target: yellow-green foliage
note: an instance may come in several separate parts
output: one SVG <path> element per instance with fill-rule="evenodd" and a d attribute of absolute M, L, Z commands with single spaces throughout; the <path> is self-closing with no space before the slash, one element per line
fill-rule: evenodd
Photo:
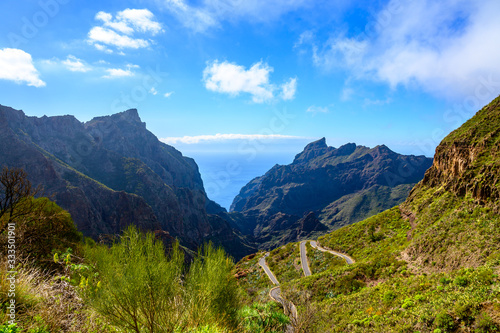
<path fill-rule="evenodd" d="M 346 253 L 353 257 L 357 261 L 368 261 L 375 258 L 397 255 L 408 243 L 407 238 L 407 233 L 411 228 L 409 221 L 402 219 L 398 206 L 388 210 L 360 222 L 339 229 L 318 239 L 320 244 L 335 250 Z"/>
<path fill-rule="evenodd" d="M 112 324 L 129 332 L 170 332 L 191 330 L 209 325 L 223 329 L 232 329 L 236 327 L 236 318 L 240 303 L 236 282 L 231 273 L 234 265 L 221 249 L 216 249 L 209 245 L 197 256 L 186 272 L 183 255 L 176 244 L 166 257 L 163 245 L 160 241 L 155 241 L 152 234 L 143 235 L 131 227 L 123 235 L 120 242 L 109 248 L 102 246 L 87 247 L 86 256 L 90 263 L 94 265 L 97 276 L 89 276 L 90 282 L 85 294 L 92 307 Z"/>
<path fill-rule="evenodd" d="M 260 259 L 264 254 L 262 251 L 243 258 L 237 263 L 233 271 L 234 274 L 237 278 L 239 286 L 243 293 L 245 303 L 250 304 L 255 301 L 266 303 L 269 299 L 269 292 L 273 285 L 258 263 Z"/>
<path fill-rule="evenodd" d="M 342 266 L 346 265 L 346 261 L 344 259 L 327 252 L 323 252 L 316 249 L 311 246 L 309 241 L 306 244 L 307 255 L 309 262 L 310 269 L 312 274 L 320 273 L 326 270 L 336 268 L 334 267 Z"/>
<path fill-rule="evenodd" d="M 32 265 L 24 264 L 17 267 L 16 284 L 16 312 L 17 332 L 37 333 L 60 332 L 103 333 L 109 333 L 116 332 L 106 322 L 82 301 L 78 294 L 78 288 L 68 283 L 63 279 L 56 279 L 50 274 Z M 9 285 L 6 279 L 7 273 L 5 261 L 0 260 L 0 323 L 6 323 L 10 319 L 7 315 L 7 304 L 10 300 L 8 293 Z"/>
<path fill-rule="evenodd" d="M 432 332 L 436 329 L 440 329 L 444 332 L 453 332 L 457 328 L 467 328 L 477 332 L 498 332 L 500 328 L 500 282 L 491 268 L 485 267 L 477 269 L 468 269 L 456 271 L 452 274 L 445 273 L 404 277 L 400 276 L 389 279 L 382 283 L 370 288 L 363 288 L 359 292 L 346 295 L 340 295 L 320 301 L 320 306 L 325 310 L 329 320 L 318 324 L 318 332 L 330 331 L 339 332 Z M 488 330 L 484 330 L 487 325 Z"/>
<path fill-rule="evenodd" d="M 299 278 L 304 275 L 301 267 L 299 243 L 290 243 L 282 247 L 277 248 L 270 252 L 269 256 L 266 260 L 271 270 L 275 275 L 280 283 L 287 282 Z"/>

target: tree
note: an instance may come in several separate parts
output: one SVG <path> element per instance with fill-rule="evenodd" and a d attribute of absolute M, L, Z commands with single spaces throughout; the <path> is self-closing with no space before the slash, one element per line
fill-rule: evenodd
<path fill-rule="evenodd" d="M 0 175 L 0 253 L 7 251 L 8 236 L 9 232 L 15 234 L 15 248 L 16 257 L 28 258 L 48 268 L 51 264 L 52 250 L 65 250 L 69 247 L 73 247 L 80 241 L 81 237 L 69 213 L 47 198 L 43 197 L 34 198 L 41 193 L 41 187 L 33 187 L 24 170 L 20 169 L 11 169 L 4 167 Z"/>
<path fill-rule="evenodd" d="M 41 187 L 34 188 L 29 180 L 28 180 L 26 172 L 22 169 L 4 167 L 0 175 L 0 221 L 4 215 L 8 214 L 8 219 L 4 219 L 4 223 L 0 224 L 0 233 L 3 232 L 8 223 L 24 215 L 28 214 L 32 211 L 32 207 L 28 205 L 23 205 L 21 208 L 20 205 L 26 198 L 35 196 L 41 193 Z"/>

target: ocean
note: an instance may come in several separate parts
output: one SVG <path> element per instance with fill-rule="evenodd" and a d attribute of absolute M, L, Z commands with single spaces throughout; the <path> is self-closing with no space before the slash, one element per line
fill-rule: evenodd
<path fill-rule="evenodd" d="M 199 167 L 200 172 L 203 180 L 205 189 L 209 198 L 216 202 L 229 211 L 230 206 L 234 198 L 247 183 L 256 177 L 263 175 L 276 164 L 289 164 L 293 161 L 295 154 L 289 152 L 285 153 L 276 153 L 260 152 L 254 155 L 244 155 L 236 153 L 219 153 L 191 152 L 184 155 L 194 158 Z"/>

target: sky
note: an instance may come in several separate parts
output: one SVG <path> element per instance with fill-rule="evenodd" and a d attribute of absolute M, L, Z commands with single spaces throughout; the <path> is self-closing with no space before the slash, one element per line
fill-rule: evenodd
<path fill-rule="evenodd" d="M 2 0 L 0 6 L 0 104 L 23 110 L 29 116 L 72 114 L 82 121 L 135 108 L 150 130 L 163 141 L 176 147 L 186 154 L 225 152 L 251 157 L 260 154 L 297 153 L 309 142 L 326 136 L 328 144 L 335 147 L 351 142 L 372 147 L 383 143 L 398 153 L 432 156 L 439 141 L 500 93 L 500 0 L 399 0 L 381 1 L 319 0 L 86 0 Z"/>

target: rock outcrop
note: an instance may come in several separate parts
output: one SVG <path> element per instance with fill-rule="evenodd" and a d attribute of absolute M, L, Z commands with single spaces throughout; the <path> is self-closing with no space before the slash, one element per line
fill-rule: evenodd
<path fill-rule="evenodd" d="M 411 202 L 413 197 L 420 194 L 422 188 L 429 187 L 442 187 L 446 190 L 452 192 L 461 197 L 469 195 L 479 203 L 498 202 L 500 196 L 500 96 L 481 110 L 477 112 L 475 116 L 445 138 L 436 149 L 433 165 L 426 173 L 423 180 L 412 191 L 407 202 Z"/>

